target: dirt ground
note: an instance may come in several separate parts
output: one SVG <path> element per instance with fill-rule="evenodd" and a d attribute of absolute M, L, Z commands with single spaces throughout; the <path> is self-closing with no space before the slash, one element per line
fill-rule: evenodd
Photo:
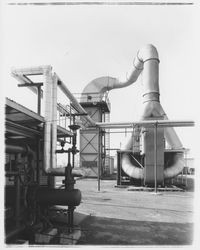
<path fill-rule="evenodd" d="M 130 191 L 126 188 L 115 188 L 116 181 L 112 180 L 105 180 L 101 181 L 101 190 L 97 191 L 97 179 L 83 179 L 77 181 L 75 187 L 80 189 L 82 193 L 82 203 L 76 208 L 75 219 L 75 223 L 81 226 L 82 235 L 78 244 L 83 245 L 152 245 L 180 245 L 191 245 L 193 241 L 193 204 L 194 192 L 190 191 L 182 192 L 161 192 L 157 193 L 145 191 Z"/>

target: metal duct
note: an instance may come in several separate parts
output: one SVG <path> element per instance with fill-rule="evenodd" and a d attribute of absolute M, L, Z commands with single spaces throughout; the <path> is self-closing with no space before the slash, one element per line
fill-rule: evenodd
<path fill-rule="evenodd" d="M 94 92 L 103 93 L 110 90 L 118 88 L 122 88 L 130 85 L 136 81 L 143 70 L 144 64 L 144 62 L 146 62 L 149 60 L 153 60 L 157 61 L 157 65 L 159 61 L 157 50 L 153 45 L 149 44 L 150 45 L 147 45 L 143 48 L 139 50 L 133 62 L 133 68 L 125 80 L 122 81 L 116 78 L 110 77 L 101 77 L 94 80 L 89 83 L 84 89 L 82 93 L 90 93 Z M 150 78 L 151 76 L 150 70 L 148 70 L 147 73 L 147 83 Z M 155 91 L 159 91 L 158 85 L 154 84 L 155 86 Z M 152 65 L 149 66 L 152 68 Z"/>
<path fill-rule="evenodd" d="M 87 93 L 96 92 L 103 93 L 112 89 L 125 87 L 130 85 L 136 81 L 142 72 L 142 80 L 144 88 L 143 101 L 144 99 L 144 108 L 142 118 L 142 120 L 146 120 L 150 117 L 154 117 L 158 119 L 161 117 L 168 119 L 159 101 L 159 56 L 156 48 L 153 45 L 149 44 L 144 47 L 138 51 L 133 63 L 133 68 L 129 75 L 125 81 L 121 81 L 115 78 L 109 77 L 104 77 L 98 78 L 89 83 L 84 89 L 82 93 Z M 138 167 L 133 165 L 130 161 L 129 157 L 126 155 L 122 160 L 122 167 L 125 173 L 134 178 L 138 179 L 143 178 L 144 174 L 142 169 L 138 169 Z M 166 127 L 165 130 L 165 138 L 169 145 L 173 149 L 178 149 L 183 148 L 182 144 L 175 131 L 173 127 Z M 183 164 L 181 168 L 181 159 L 180 155 L 177 155 L 177 161 L 168 168 L 168 170 L 165 170 L 165 176 L 172 175 L 170 176 L 175 176 L 177 172 L 181 172 L 183 168 Z M 126 147 L 126 150 L 133 150 L 133 148 L 129 146 L 132 144 L 129 142 Z"/>
<path fill-rule="evenodd" d="M 166 121 L 168 118 L 163 109 L 160 103 L 159 98 L 159 58 L 158 53 L 156 49 L 153 45 L 148 45 L 142 49 L 138 51 L 137 56 L 135 61 L 139 60 L 141 64 L 140 66 L 143 67 L 142 76 L 142 80 L 144 88 L 144 92 L 143 96 L 144 102 L 144 107 L 143 111 L 142 120 L 145 120 L 151 117 L 158 117 L 156 118 L 163 117 Z M 182 144 L 175 131 L 173 127 L 167 127 L 164 132 L 166 140 L 172 149 L 178 149 L 183 148 Z M 132 166 L 132 164 L 127 156 L 124 161 L 122 158 L 122 167 L 124 171 L 132 177 L 139 179 L 144 176 L 143 169 L 136 170 L 137 166 Z M 176 175 L 182 171 L 183 167 L 182 160 L 178 156 L 183 156 L 179 154 L 180 155 L 176 155 L 177 160 L 170 166 L 165 171 L 164 177 L 171 175 L 171 177 Z M 131 75 L 134 75 L 134 69 Z M 136 69 L 136 73 L 140 70 Z M 127 148 L 129 150 L 133 148 Z M 133 170 L 129 170 L 130 167 Z"/>
<path fill-rule="evenodd" d="M 122 160 L 122 166 L 123 170 L 127 175 L 137 179 L 143 179 L 144 177 L 144 169 L 142 168 L 140 168 L 134 165 L 130 162 L 130 156 L 128 154 L 124 154 Z"/>
<path fill-rule="evenodd" d="M 172 162 L 169 168 L 167 165 L 167 168 L 164 169 L 164 177 L 165 179 L 170 178 L 171 178 L 177 175 L 181 172 L 182 172 L 184 164 L 184 152 L 175 152 L 171 155 L 171 159 L 170 159 Z"/>

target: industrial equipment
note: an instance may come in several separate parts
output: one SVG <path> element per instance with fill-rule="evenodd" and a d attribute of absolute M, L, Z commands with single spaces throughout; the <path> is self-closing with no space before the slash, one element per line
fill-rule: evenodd
<path fill-rule="evenodd" d="M 123 171 L 122 173 L 134 180 L 147 186 L 158 185 L 164 186 L 165 180 L 172 178 L 177 175 L 183 170 L 184 164 L 183 156 L 185 150 L 173 127 L 178 125 L 177 124 L 169 121 L 167 116 L 160 103 L 159 82 L 159 58 L 157 50 L 153 45 L 149 44 L 138 51 L 133 63 L 133 69 L 124 81 L 111 77 L 101 77 L 94 80 L 87 84 L 82 93 L 82 96 L 91 94 L 95 92 L 101 95 L 113 89 L 127 87 L 136 81 L 141 73 L 144 90 L 143 99 L 144 108 L 141 117 L 141 122 L 131 123 L 129 124 L 133 131 L 132 135 L 128 143 L 120 154 L 118 164 Z M 127 128 L 127 124 L 125 125 L 118 123 L 113 124 L 107 123 L 100 123 L 96 122 L 96 130 L 103 129 L 114 129 L 120 126 L 123 128 Z M 178 126 L 194 126 L 192 121 L 189 125 L 183 121 Z M 119 176 L 122 171 L 117 171 Z M 168 147 L 165 146 L 167 141 Z M 118 180 L 122 177 L 118 176 Z M 164 121 L 161 127 L 160 124 Z"/>
<path fill-rule="evenodd" d="M 139 50 L 133 64 L 133 69 L 128 77 L 124 82 L 112 77 L 100 77 L 90 82 L 84 89 L 78 101 L 53 70 L 51 66 L 41 66 L 32 68 L 12 69 L 12 75 L 20 82 L 17 86 L 28 88 L 37 95 L 37 112 L 34 112 L 18 103 L 7 98 L 5 108 L 5 149 L 6 153 L 5 166 L 5 243 L 10 244 L 18 244 L 23 242 L 30 244 L 75 244 L 81 235 L 75 233 L 73 220 L 75 208 L 81 203 L 81 191 L 75 188 L 76 179 L 85 176 L 98 177 L 98 190 L 100 190 L 100 179 L 109 169 L 110 132 L 114 129 L 131 129 L 131 138 L 125 147 L 121 150 L 117 149 L 118 159 L 117 184 L 122 185 L 127 181 L 132 185 L 154 186 L 164 186 L 168 180 L 179 174 L 184 169 L 184 148 L 173 127 L 194 126 L 194 121 L 169 121 L 160 103 L 159 96 L 159 59 L 157 49 L 152 45 L 148 45 Z M 144 108 L 140 121 L 122 122 L 111 123 L 109 119 L 110 109 L 110 103 L 108 97 L 108 91 L 117 88 L 122 88 L 130 85 L 136 81 L 141 72 L 144 88 L 143 100 Z M 64 154 L 68 160 L 66 166 L 62 167 L 57 166 L 57 154 Z M 57 92 L 58 87 L 69 101 L 69 105 L 58 103 Z M 62 214 L 65 222 L 65 230 L 61 229 L 56 219 L 56 214 Z M 77 132 L 80 128 L 80 152 L 77 148 Z M 80 167 L 76 167 L 75 156 L 80 153 Z M 59 187 L 54 178 L 58 178 L 63 182 Z M 36 76 L 40 76 L 42 81 L 34 81 Z"/>
<path fill-rule="evenodd" d="M 75 100 L 72 95 L 56 74 L 52 72 L 51 66 L 41 66 L 41 67 L 18 69 L 12 71 L 12 75 L 20 81 L 19 87 L 27 87 L 37 94 L 37 113 L 7 98 L 6 103 L 5 116 L 6 120 L 5 127 L 5 148 L 6 152 L 5 171 L 6 180 L 5 185 L 5 242 L 8 244 L 16 244 L 20 242 L 31 244 L 50 244 L 64 242 L 66 245 L 66 240 L 63 241 L 63 235 L 68 238 L 68 244 L 74 244 L 78 239 L 74 240 L 74 228 L 73 221 L 74 211 L 81 201 L 81 191 L 74 188 L 75 178 L 83 176 L 83 171 L 75 169 L 75 164 L 74 157 L 79 152 L 76 146 L 77 138 L 77 130 L 81 127 L 75 123 L 77 117 L 83 113 L 87 120 L 87 114 Z M 59 226 L 53 222 L 50 213 L 52 209 L 58 213 L 59 211 L 58 205 L 65 206 L 65 212 L 63 215 L 66 219 L 65 232 L 59 229 Z M 57 89 L 58 85 L 63 91 L 74 106 L 69 108 L 65 105 L 57 104 Z M 64 167 L 57 167 L 57 162 L 56 158 L 57 154 L 65 154 L 68 159 L 68 164 Z M 31 76 L 35 76 L 42 75 L 43 81 L 38 83 L 31 80 Z M 56 176 L 62 179 L 62 186 L 57 187 L 55 181 Z M 65 127 L 58 125 L 57 122 L 60 118 L 65 119 Z M 44 98 L 44 116 L 41 115 L 41 99 Z M 65 149 L 66 142 L 69 137 L 71 146 Z M 60 148 L 56 146 L 60 142 Z M 69 128 L 66 120 L 68 118 Z"/>

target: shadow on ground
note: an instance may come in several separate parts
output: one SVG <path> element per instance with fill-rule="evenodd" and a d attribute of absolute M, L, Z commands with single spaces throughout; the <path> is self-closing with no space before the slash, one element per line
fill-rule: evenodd
<path fill-rule="evenodd" d="M 193 223 L 176 223 L 154 222 L 127 220 L 109 218 L 92 216 L 88 216 L 80 223 L 82 234 L 79 243 L 81 245 L 169 245 L 191 245 L 193 237 Z"/>

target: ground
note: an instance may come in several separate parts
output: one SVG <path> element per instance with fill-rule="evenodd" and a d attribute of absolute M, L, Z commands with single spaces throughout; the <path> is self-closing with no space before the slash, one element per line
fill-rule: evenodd
<path fill-rule="evenodd" d="M 82 194 L 82 203 L 76 208 L 75 219 L 75 224 L 81 225 L 82 235 L 78 244 L 83 245 L 169 245 L 191 245 L 193 241 L 193 204 L 194 192 L 190 191 L 184 192 L 160 192 L 156 195 L 154 192 L 142 191 L 130 191 L 126 188 L 115 188 L 116 180 L 105 180 L 101 181 L 101 190 L 97 191 L 97 179 L 83 179 L 77 181 L 75 186 L 81 190 Z"/>

